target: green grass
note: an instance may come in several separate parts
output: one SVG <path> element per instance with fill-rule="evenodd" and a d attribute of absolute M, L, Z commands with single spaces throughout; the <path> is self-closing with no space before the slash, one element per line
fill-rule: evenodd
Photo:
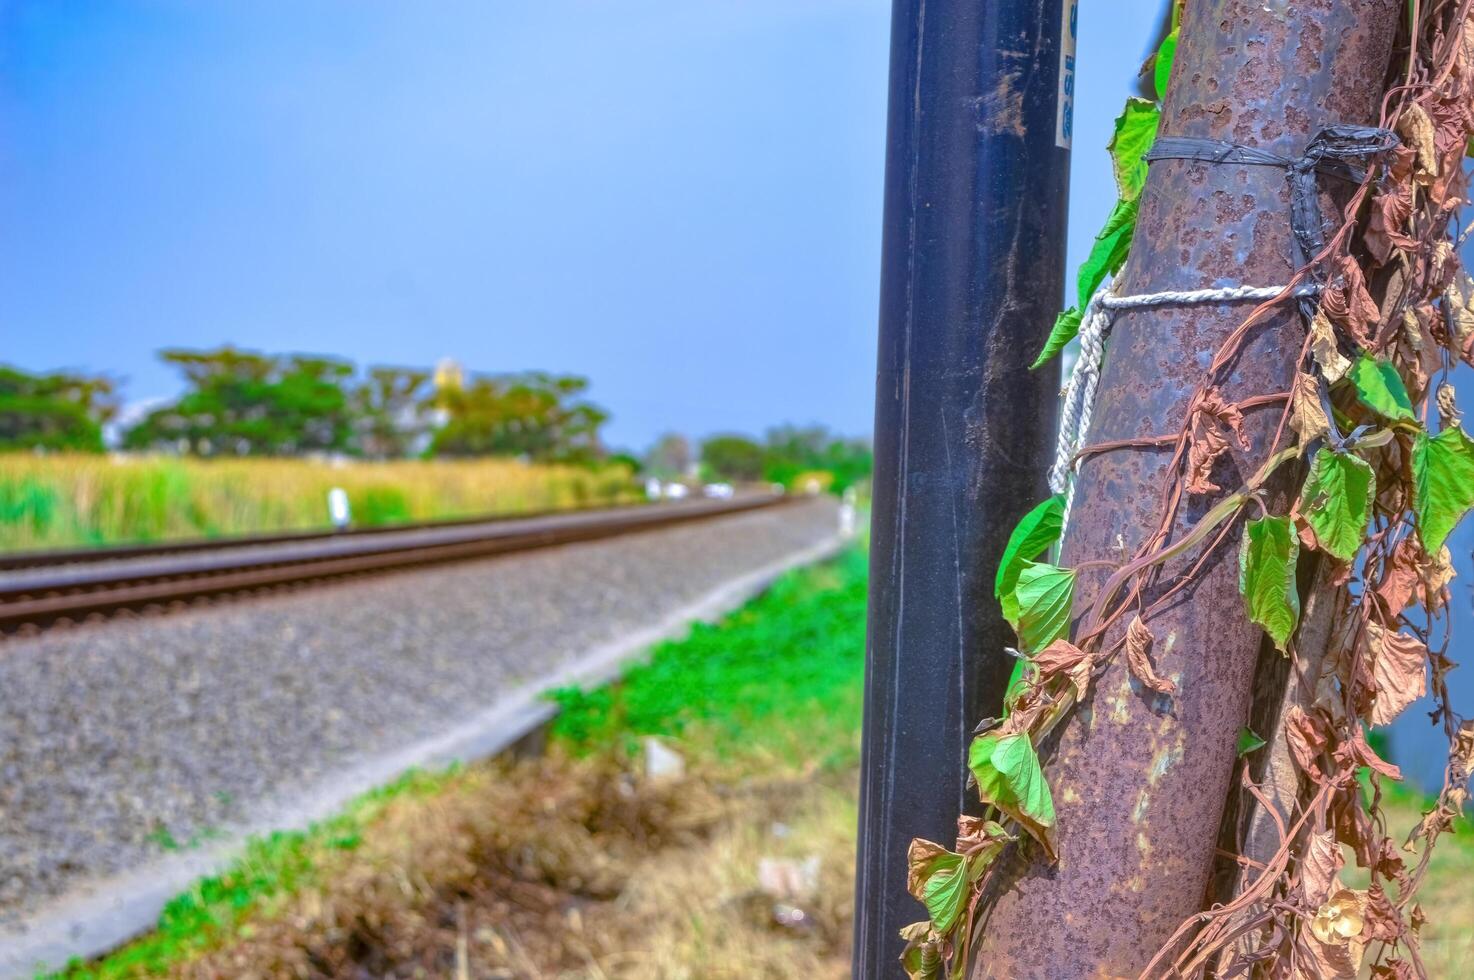
<path fill-rule="evenodd" d="M 758 750 L 829 767 L 858 761 L 856 735 L 860 728 L 866 593 L 866 555 L 854 549 L 835 562 L 783 577 L 772 589 L 720 623 L 696 625 L 686 638 L 657 646 L 648 663 L 630 669 L 619 684 L 588 691 L 568 687 L 551 693 L 562 709 L 552 729 L 553 737 L 577 753 L 617 743 L 630 752 L 641 735 L 663 735 L 690 739 L 694 729 L 719 757 Z"/>
<path fill-rule="evenodd" d="M 590 691 L 563 689 L 550 694 L 563 708 L 549 735 L 551 748 L 573 754 L 632 751 L 642 735 L 681 738 L 681 751 L 691 757 L 761 770 L 779 761 L 827 768 L 857 764 L 862 700 L 867 558 L 855 548 L 833 562 L 787 573 L 767 592 L 715 625 L 696 625 L 686 638 L 656 646 L 647 662 L 630 670 L 619 684 Z M 460 773 L 453 769 L 435 773 L 415 772 L 354 802 L 339 816 L 299 832 L 282 832 L 251 840 L 243 856 L 222 874 L 203 879 L 168 904 L 155 932 L 96 963 L 70 965 L 63 975 L 74 978 L 118 978 L 153 974 L 216 947 L 319 877 L 324 856 L 356 847 L 389 800 L 430 797 L 451 787 Z"/>

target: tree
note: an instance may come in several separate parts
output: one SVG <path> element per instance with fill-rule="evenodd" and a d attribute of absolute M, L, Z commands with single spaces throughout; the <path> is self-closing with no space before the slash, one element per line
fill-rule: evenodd
<path fill-rule="evenodd" d="M 350 402 L 353 413 L 354 447 L 357 452 L 372 458 L 397 458 L 412 455 L 429 432 L 431 409 L 423 394 L 432 374 L 429 370 L 415 368 L 380 366 L 369 369 L 367 378 L 351 390 Z"/>
<path fill-rule="evenodd" d="M 646 461 L 646 469 L 654 475 L 661 478 L 681 478 L 686 475 L 693 461 L 693 456 L 690 444 L 686 437 L 678 433 L 668 432 L 659 437 L 647 454 Z"/>
<path fill-rule="evenodd" d="M 728 434 L 710 437 L 702 443 L 700 452 L 702 464 L 717 478 L 733 481 L 754 481 L 762 479 L 765 459 L 763 447 L 753 440 L 741 435 Z"/>
<path fill-rule="evenodd" d="M 38 375 L 0 364 L 0 450 L 41 449 L 101 452 L 103 448 L 102 426 L 117 412 L 114 382 L 109 378 L 65 372 Z"/>
<path fill-rule="evenodd" d="M 520 456 L 536 461 L 590 463 L 604 456 L 599 430 L 609 416 L 603 409 L 581 397 L 588 388 L 587 378 L 538 372 L 474 376 L 467 386 L 445 388 L 436 393 L 434 403 L 448 414 L 447 422 L 434 434 L 429 451 L 435 456 Z"/>
<path fill-rule="evenodd" d="M 133 449 L 174 448 L 200 455 L 295 455 L 313 452 L 344 452 L 352 449 L 354 415 L 345 385 L 353 372 L 352 364 L 335 358 L 311 355 L 272 356 L 228 347 L 204 351 L 177 349 L 161 351 L 161 359 L 180 368 L 190 388 L 176 402 L 151 412 L 125 435 L 124 444 Z"/>
<path fill-rule="evenodd" d="M 822 426 L 803 427 L 784 425 L 769 430 L 766 437 L 764 479 L 789 486 L 801 474 L 818 470 L 833 474 L 832 491 L 841 492 L 856 482 L 869 476 L 873 462 L 873 452 L 865 440 L 839 437 Z"/>

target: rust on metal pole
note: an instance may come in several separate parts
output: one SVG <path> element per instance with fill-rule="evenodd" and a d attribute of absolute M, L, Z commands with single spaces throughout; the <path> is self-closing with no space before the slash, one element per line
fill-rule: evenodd
<path fill-rule="evenodd" d="M 1177 693 L 1162 697 L 1140 687 L 1118 655 L 1046 749 L 1046 768 L 1058 813 L 1059 861 L 1051 867 L 1032 845 L 1008 854 L 985 898 L 983 931 L 972 977 L 1017 980 L 1136 976 L 1184 920 L 1202 908 L 1234 765 L 1236 734 L 1248 718 L 1261 632 L 1246 619 L 1237 585 L 1237 533 L 1207 558 L 1196 585 L 1149 619 L 1157 670 L 1176 682 Z M 1298 158 L 1313 135 L 1328 124 L 1374 124 L 1404 0 L 1188 0 L 1161 126 L 1162 135 L 1223 139 Z M 1295 266 L 1287 176 L 1281 168 L 1168 159 L 1151 164 L 1122 293 L 1287 283 Z M 1214 353 L 1249 311 L 1243 303 L 1139 310 L 1117 317 L 1108 346 L 1090 443 L 1175 433 Z M 1135 552 L 1158 522 L 1170 453 L 1120 449 L 1090 459 L 1082 469 L 1061 563 L 1121 562 Z M 1222 393 L 1230 401 L 1289 390 L 1304 332 L 1288 304 L 1260 322 L 1222 378 Z M 1265 457 L 1279 412 L 1262 409 L 1244 413 L 1251 450 L 1232 449 L 1232 466 L 1221 463 L 1214 480 L 1230 490 L 1248 479 Z M 1089 609 L 1108 573 L 1093 567 L 1080 572 L 1075 613 Z M 1185 498 L 1174 533 L 1176 538 L 1220 498 Z M 1163 569 L 1168 583 L 1199 556 L 1192 552 Z M 1119 636 L 1122 624 L 1106 636 L 1106 647 Z"/>

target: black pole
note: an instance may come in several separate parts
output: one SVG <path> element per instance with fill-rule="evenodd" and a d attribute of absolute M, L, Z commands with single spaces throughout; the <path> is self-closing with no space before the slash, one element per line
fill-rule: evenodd
<path fill-rule="evenodd" d="M 1057 368 L 1028 370 L 1059 308 L 1063 285 L 1076 0 L 894 0 L 876 414 L 869 627 L 853 972 L 856 978 L 900 977 L 898 929 L 926 914 L 906 893 L 906 848 L 915 835 L 950 845 L 965 800 L 965 748 L 976 722 L 998 710 L 1013 662 L 1003 651 L 1014 640 L 992 595 L 996 563 L 1017 518 L 1047 495 L 1045 475 L 1052 456 L 1059 382 Z"/>

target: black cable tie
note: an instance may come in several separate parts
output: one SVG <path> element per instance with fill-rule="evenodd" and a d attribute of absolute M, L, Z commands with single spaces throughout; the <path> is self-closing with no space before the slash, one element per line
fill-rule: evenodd
<path fill-rule="evenodd" d="M 1325 226 L 1318 199 L 1317 175 L 1324 175 L 1359 184 L 1366 179 L 1368 170 L 1354 162 L 1384 154 L 1401 144 L 1395 132 L 1383 128 L 1351 125 L 1336 125 L 1324 128 L 1307 144 L 1305 152 L 1294 159 L 1254 147 L 1215 138 L 1173 136 L 1160 136 L 1143 157 L 1147 161 L 1178 159 L 1209 163 L 1280 167 L 1285 169 L 1291 185 L 1291 225 L 1300 254 L 1298 264 L 1303 265 L 1323 250 Z"/>

